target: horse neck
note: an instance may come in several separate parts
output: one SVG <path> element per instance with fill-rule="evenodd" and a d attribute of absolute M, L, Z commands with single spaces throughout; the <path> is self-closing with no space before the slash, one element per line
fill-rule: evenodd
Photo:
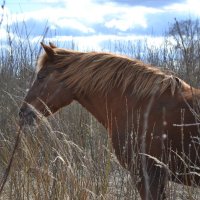
<path fill-rule="evenodd" d="M 122 112 L 126 110 L 126 97 L 121 95 L 119 91 L 120 90 L 112 90 L 107 96 L 103 95 L 95 93 L 96 94 L 85 95 L 77 97 L 76 100 L 84 107 L 110 132 L 115 131 L 112 129 L 116 129 L 117 120 L 121 122 L 120 117 L 124 117 L 125 113 Z"/>

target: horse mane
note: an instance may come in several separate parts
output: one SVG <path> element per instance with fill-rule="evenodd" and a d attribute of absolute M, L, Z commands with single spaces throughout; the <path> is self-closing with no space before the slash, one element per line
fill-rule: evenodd
<path fill-rule="evenodd" d="M 100 92 L 106 96 L 113 88 L 118 88 L 123 93 L 128 90 L 137 97 L 142 98 L 148 97 L 156 93 L 160 95 L 165 92 L 169 87 L 173 96 L 177 88 L 177 87 L 186 86 L 191 87 L 185 83 L 185 82 L 173 75 L 170 75 L 160 70 L 160 69 L 144 63 L 138 60 L 129 58 L 124 56 L 107 53 L 90 52 L 86 53 L 63 49 L 59 48 L 54 49 L 55 54 L 53 60 L 48 57 L 46 53 L 41 56 L 38 61 L 38 71 L 42 70 L 47 61 L 53 62 L 53 70 L 58 70 L 61 72 L 58 81 L 62 81 L 68 86 L 73 87 L 79 94 Z"/>

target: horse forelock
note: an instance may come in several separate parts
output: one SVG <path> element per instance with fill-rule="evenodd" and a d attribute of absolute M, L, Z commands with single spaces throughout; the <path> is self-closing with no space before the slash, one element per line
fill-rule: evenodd
<path fill-rule="evenodd" d="M 138 60 L 133 59 L 123 56 L 107 53 L 101 53 L 93 52 L 85 53 L 60 49 L 55 49 L 56 53 L 54 60 L 54 64 L 56 69 L 62 68 L 62 73 L 60 74 L 59 81 L 63 81 L 68 86 L 73 88 L 76 92 L 81 94 L 86 93 L 93 93 L 97 92 L 106 95 L 114 88 L 119 88 L 123 94 L 126 91 L 131 89 L 132 94 L 137 95 L 138 98 L 142 98 L 150 96 L 156 92 L 162 94 L 166 89 L 170 87 L 172 95 L 174 94 L 177 87 L 186 84 L 184 81 L 177 81 L 177 77 L 173 75 L 169 75 L 157 68 L 153 67 Z M 48 55 L 43 54 L 38 60 L 37 70 L 40 70 L 48 59 Z"/>

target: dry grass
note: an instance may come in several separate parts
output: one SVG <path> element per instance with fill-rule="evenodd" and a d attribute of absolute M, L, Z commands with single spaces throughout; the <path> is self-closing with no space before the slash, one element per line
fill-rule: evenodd
<path fill-rule="evenodd" d="M 48 123 L 42 124 L 36 129 L 27 127 L 22 133 L 20 145 L 16 153 L 9 177 L 0 199 L 5 200 L 17 199 L 22 200 L 67 199 L 88 200 L 93 199 L 118 200 L 139 199 L 135 185 L 139 177 L 132 179 L 127 171 L 120 166 L 113 152 L 105 130 L 95 120 L 95 119 L 76 103 L 72 105 L 56 114 L 54 117 L 50 118 Z M 9 132 L 1 132 L 1 149 L 0 153 L 1 161 L 1 173 L 3 174 L 9 160 L 12 149 L 15 141 L 13 136 L 16 132 L 14 124 L 16 120 L 16 116 L 12 116 L 12 122 L 8 125 L 12 131 L 9 136 L 5 134 Z M 179 185 L 170 181 L 167 187 L 168 200 L 186 200 L 190 199 L 195 200 L 199 199 L 200 191 L 196 188 Z"/>
<path fill-rule="evenodd" d="M 129 175 L 118 163 L 112 152 L 105 130 L 90 116 L 78 105 L 74 104 L 67 109 L 57 114 L 54 118 L 50 119 L 49 124 L 41 125 L 34 130 L 28 128 L 24 130 L 21 139 L 20 146 L 16 154 L 9 178 L 2 195 L 2 199 L 125 199 L 134 195 L 134 192 Z M 10 141 L 6 139 L 0 143 L 4 146 L 3 147 L 0 155 L 2 159 L 1 168 L 5 169 L 9 159 L 10 151 L 12 148 L 14 141 Z M 77 120 L 77 116 L 82 116 L 79 122 L 75 123 Z M 67 122 L 62 119 L 68 119 Z"/>
<path fill-rule="evenodd" d="M 62 110 L 42 124 L 37 128 L 26 128 L 21 136 L 20 144 L 15 156 L 8 180 L 2 193 L 0 199 L 5 200 L 28 200 L 61 199 L 88 200 L 92 199 L 119 200 L 139 199 L 137 191 L 135 187 L 138 177 L 131 179 L 129 173 L 120 166 L 115 156 L 108 137 L 104 128 L 85 110 L 75 103 Z M 34 62 L 37 58 L 39 50 L 37 43 L 34 47 L 29 40 L 25 44 L 21 41 L 9 43 L 9 31 L 8 34 L 8 44 L 9 51 L 0 48 L 0 152 L 0 166 L 1 178 L 8 163 L 13 146 L 15 142 L 16 128 L 16 124 L 18 120 L 18 109 L 29 85 L 33 75 L 34 68 Z M 137 47 L 130 43 L 126 48 L 126 45 L 115 43 L 115 51 L 125 53 L 164 67 L 178 72 L 182 72 L 179 65 L 175 66 L 177 59 L 176 57 L 172 63 L 172 58 L 175 52 L 176 48 L 169 50 L 169 48 L 163 49 L 144 48 L 147 52 L 140 52 L 139 47 L 137 52 L 131 51 Z M 169 182 L 167 186 L 168 200 L 175 200 L 199 199 L 199 190 L 195 188 L 184 186 Z M 159 57 L 164 51 L 167 60 L 162 60 L 163 57 Z M 194 74 L 194 83 L 196 80 L 196 71 Z M 187 76 L 186 72 L 180 76 Z M 146 55 L 145 59 L 142 55 Z"/>

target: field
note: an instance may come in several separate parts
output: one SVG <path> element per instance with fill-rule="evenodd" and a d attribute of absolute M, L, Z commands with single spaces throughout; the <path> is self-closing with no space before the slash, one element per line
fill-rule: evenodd
<path fill-rule="evenodd" d="M 135 186 L 139 177 L 136 175 L 134 180 L 130 178 L 129 172 L 122 168 L 115 157 L 110 141 L 104 128 L 83 108 L 75 102 L 73 104 L 61 110 L 38 127 L 28 127 L 24 129 L 20 139 L 20 143 L 15 155 L 8 180 L 2 193 L 0 199 L 5 200 L 42 200 L 46 199 L 87 200 L 93 199 L 120 200 L 139 199 Z M 0 155 L 0 170 L 2 178 L 10 158 L 11 152 L 14 145 L 17 131 L 18 115 L 19 108 L 26 93 L 34 77 L 34 66 L 40 52 L 40 47 L 38 43 L 32 43 L 30 38 L 25 39 L 21 39 L 10 38 L 12 30 L 8 30 L 8 35 L 7 42 L 0 42 Z M 108 50 L 140 59 L 153 65 L 158 66 L 168 71 L 175 73 L 181 78 L 188 82 L 193 86 L 199 86 L 200 80 L 200 28 L 193 21 L 192 25 L 189 20 L 187 23 L 176 23 L 169 31 L 166 35 L 162 46 L 158 47 L 154 46 L 150 46 L 144 42 L 132 43 L 134 42 L 122 42 L 117 41 L 113 42 Z M 199 191 L 197 188 L 184 186 L 169 182 L 167 189 L 168 199 L 173 200 L 185 200 L 190 199 L 195 200 L 199 199 Z M 73 45 L 63 44 L 68 48 L 73 48 Z M 181 26 L 181 32 L 177 31 Z M 20 31 L 15 33 L 20 35 Z"/>

